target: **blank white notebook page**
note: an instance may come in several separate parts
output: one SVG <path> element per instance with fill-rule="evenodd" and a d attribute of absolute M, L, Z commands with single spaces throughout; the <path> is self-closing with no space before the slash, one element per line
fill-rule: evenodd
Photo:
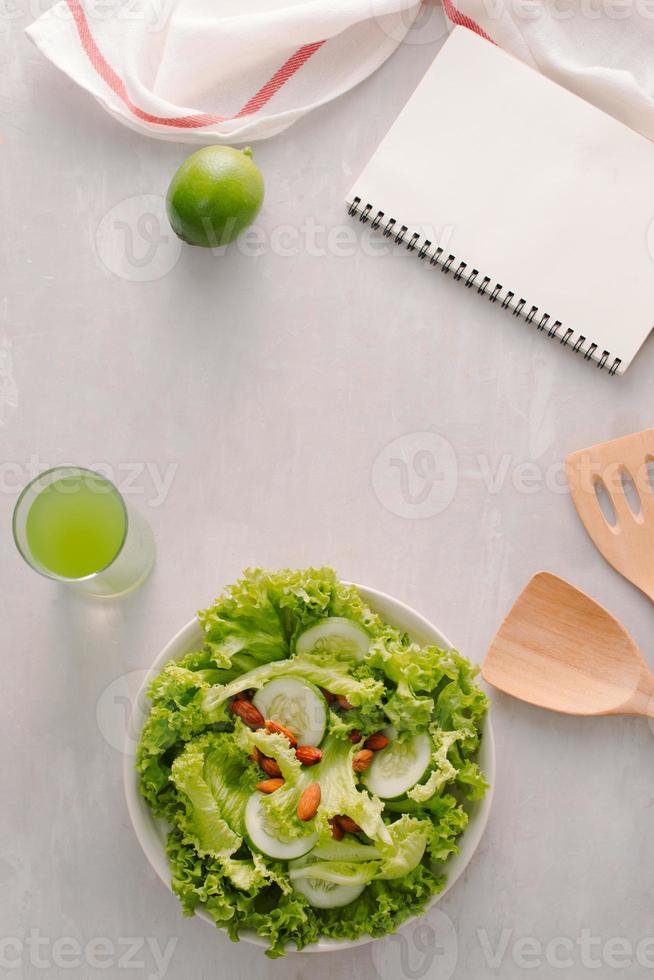
<path fill-rule="evenodd" d="M 488 276 L 488 297 L 501 284 L 497 298 L 581 353 L 618 373 L 623 373 L 648 335 L 654 319 L 654 232 L 654 144 L 465 28 L 455 29 L 351 191 L 347 203 L 360 199 L 359 213 L 369 205 L 368 218 L 383 212 L 379 228 L 395 218 L 394 234 L 405 224 L 404 244 L 415 234 L 432 242 L 427 254 L 442 246 L 444 259 L 453 254 L 452 273 L 465 261 L 464 280 L 476 269 L 475 288 Z"/>

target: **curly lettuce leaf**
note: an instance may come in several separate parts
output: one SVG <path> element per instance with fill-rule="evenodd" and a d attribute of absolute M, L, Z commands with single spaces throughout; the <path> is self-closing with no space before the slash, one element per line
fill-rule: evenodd
<path fill-rule="evenodd" d="M 434 796 L 441 793 L 447 784 L 453 782 L 469 800 L 479 800 L 485 795 L 488 785 L 476 762 L 463 757 L 460 749 L 461 743 L 466 741 L 467 736 L 465 731 L 444 731 L 435 722 L 429 725 L 429 732 L 433 747 L 431 759 L 431 770 L 427 779 L 408 790 L 407 797 L 419 803 L 425 803 Z"/>
<path fill-rule="evenodd" d="M 172 759 L 187 741 L 204 731 L 206 727 L 206 717 L 202 704 L 205 691 L 211 684 L 202 671 L 193 671 L 174 662 L 167 665 L 164 669 L 151 683 L 149 693 L 153 703 L 142 731 L 137 751 L 136 768 L 140 775 L 140 791 L 157 815 L 170 818 L 175 808 L 175 798 L 174 789 L 170 781 Z"/>
<path fill-rule="evenodd" d="M 390 842 L 378 845 L 382 855 L 381 866 L 377 878 L 389 879 L 401 877 L 408 874 L 418 865 L 422 858 L 429 838 L 431 829 L 429 821 L 412 817 L 404 814 L 400 819 L 391 824 L 389 828 Z"/>
<path fill-rule="evenodd" d="M 304 898 L 288 887 L 288 878 L 280 863 L 266 863 L 266 875 L 252 892 L 243 891 L 226 875 L 224 862 L 209 856 L 200 856 L 179 831 L 175 830 L 168 835 L 167 853 L 171 869 L 173 890 L 180 900 L 185 914 L 192 915 L 201 907 L 208 913 L 217 925 L 226 929 L 233 941 L 238 941 L 240 930 L 249 928 L 254 930 L 270 943 L 266 953 L 271 958 L 285 955 L 287 944 L 294 944 L 300 949 L 319 938 L 320 930 L 315 914 Z M 256 868 L 257 859 L 253 857 L 253 864 Z M 264 865 L 259 858 L 259 867 Z"/>
<path fill-rule="evenodd" d="M 467 827 L 468 815 L 462 805 L 450 794 L 439 796 L 433 796 L 422 804 L 410 799 L 387 802 L 385 810 L 390 814 L 406 814 L 429 819 L 431 823 L 430 837 L 427 846 L 427 852 L 433 862 L 445 862 L 450 854 L 458 853 L 457 840 Z"/>
<path fill-rule="evenodd" d="M 473 683 L 479 668 L 474 667 L 454 650 L 446 650 L 433 646 L 420 646 L 410 641 L 407 635 L 388 627 L 373 643 L 366 662 L 372 667 L 380 670 L 396 688 L 385 705 L 385 712 L 389 720 L 399 731 L 424 732 L 435 718 L 443 729 L 464 731 L 463 745 L 467 754 L 476 750 L 479 738 L 478 725 L 487 707 L 486 695 Z"/>
<path fill-rule="evenodd" d="M 333 592 L 328 615 L 349 618 L 364 628 L 371 638 L 375 639 L 387 628 L 379 616 L 369 608 L 354 585 L 346 584 L 337 580 Z"/>
<path fill-rule="evenodd" d="M 321 787 L 321 801 L 315 820 L 315 827 L 321 840 L 329 839 L 331 835 L 330 818 L 339 815 L 346 815 L 357 823 L 368 837 L 375 841 L 389 841 L 389 835 L 382 818 L 383 804 L 381 800 L 372 796 L 365 790 L 359 787 L 352 763 L 353 756 L 357 746 L 337 736 L 329 735 L 322 744 L 323 758 L 319 765 L 316 777 Z"/>
<path fill-rule="evenodd" d="M 268 593 L 273 603 L 280 611 L 289 639 L 291 652 L 295 651 L 296 641 L 300 634 L 324 618 L 332 616 L 342 616 L 352 620 L 365 628 L 373 638 L 384 629 L 381 619 L 369 609 L 354 586 L 340 582 L 331 568 L 310 568 L 299 570 L 284 570 L 280 572 L 267 574 Z"/>
<path fill-rule="evenodd" d="M 381 937 L 393 932 L 407 919 L 422 912 L 433 895 L 441 891 L 445 883 L 445 876 L 436 874 L 420 862 L 412 872 L 400 878 L 373 880 L 364 890 L 357 900 L 341 908 L 316 910 L 316 918 L 321 934 L 328 937 L 355 940 L 363 936 Z"/>
<path fill-rule="evenodd" d="M 274 759 L 278 763 L 283 777 L 288 785 L 296 783 L 303 770 L 293 748 L 287 738 L 279 733 L 269 732 L 265 729 L 250 730 L 238 719 L 234 731 L 234 738 L 241 751 L 249 755 L 257 747 L 264 755 Z"/>
<path fill-rule="evenodd" d="M 489 783 L 486 780 L 482 771 L 477 763 L 470 760 L 466 759 L 457 771 L 456 782 L 468 800 L 473 801 L 481 800 L 485 795 L 489 787 Z"/>
<path fill-rule="evenodd" d="M 476 752 L 479 746 L 481 734 L 481 723 L 488 709 L 488 699 L 485 693 L 475 685 L 474 679 L 478 671 L 478 667 L 473 667 L 461 658 L 457 658 L 461 661 L 458 678 L 444 685 L 437 696 L 434 714 L 434 721 L 441 729 L 456 730 L 464 734 L 458 746 L 462 758 L 468 757 Z"/>
<path fill-rule="evenodd" d="M 342 908 L 314 910 L 296 890 L 284 891 L 277 881 L 265 882 L 254 896 L 240 890 L 224 875 L 222 864 L 209 857 L 199 858 L 190 844 L 184 843 L 178 831 L 169 834 L 167 849 L 172 875 L 173 890 L 180 900 L 185 914 L 192 915 L 200 908 L 204 908 L 216 923 L 227 930 L 232 940 L 237 941 L 243 929 L 253 929 L 270 943 L 265 955 L 274 958 L 286 955 L 289 945 L 301 949 L 323 936 L 346 939 L 355 939 L 368 935 L 379 937 L 394 931 L 403 921 L 423 911 L 432 896 L 442 890 L 446 878 L 420 863 L 409 873 L 401 877 L 371 881 L 356 901 Z M 288 880 L 279 865 L 271 873 L 281 881 Z"/>
<path fill-rule="evenodd" d="M 370 675 L 359 678 L 354 676 L 347 661 L 334 660 L 333 656 L 317 653 L 295 656 L 290 659 L 267 664 L 242 675 L 228 684 L 218 684 L 206 689 L 201 703 L 206 715 L 206 723 L 222 719 L 224 715 L 220 708 L 226 701 L 247 689 L 258 689 L 271 680 L 281 676 L 298 677 L 311 682 L 336 694 L 346 695 L 351 704 L 357 707 L 367 704 L 375 705 L 384 693 L 384 683 Z"/>
<path fill-rule="evenodd" d="M 259 570 L 247 571 L 238 582 L 225 590 L 212 606 L 197 613 L 206 637 L 206 648 L 216 666 L 226 669 L 237 665 L 240 671 L 252 669 L 258 665 L 287 657 L 289 653 L 288 637 L 280 611 L 270 595 L 270 576 Z"/>
<path fill-rule="evenodd" d="M 284 570 L 277 572 L 266 572 L 260 569 L 248 570 L 236 584 L 225 590 L 212 606 L 198 613 L 199 620 L 206 634 L 206 645 L 216 666 L 227 670 L 237 664 L 241 673 L 253 669 L 257 665 L 288 657 L 295 647 L 295 641 L 302 631 L 327 616 L 344 615 L 379 633 L 381 622 L 365 605 L 354 587 L 342 585 L 331 568 Z"/>
<path fill-rule="evenodd" d="M 407 796 L 417 802 L 424 802 L 441 790 L 449 782 L 457 777 L 457 769 L 448 758 L 448 752 L 453 744 L 463 737 L 461 732 L 449 731 L 445 732 L 432 725 L 429 730 L 433 745 L 431 761 L 432 768 L 428 778 L 424 783 L 419 783 L 408 790 Z"/>
<path fill-rule="evenodd" d="M 371 689 L 379 693 L 364 699 L 351 696 L 353 684 L 346 695 L 352 708 L 342 711 L 337 704 L 328 711 L 328 731 L 346 737 L 354 730 L 365 736 L 378 731 L 386 726 L 388 721 L 385 709 L 385 702 L 388 692 L 383 682 L 367 664 L 354 662 L 349 665 L 351 677 L 359 684 L 364 684 L 368 678 L 372 682 Z"/>
<path fill-rule="evenodd" d="M 427 728 L 433 716 L 434 704 L 433 698 L 425 696 L 418 696 L 413 693 L 406 684 L 402 683 L 395 691 L 384 705 L 384 711 L 387 719 L 398 731 L 416 733 L 423 731 Z"/>
<path fill-rule="evenodd" d="M 291 888 L 286 875 L 271 868 L 265 858 L 256 852 L 252 852 L 250 857 L 237 859 L 230 857 L 221 859 L 220 864 L 223 873 L 235 887 L 252 895 L 257 894 L 263 888 L 274 882 L 285 892 L 290 892 Z"/>
<path fill-rule="evenodd" d="M 292 881 L 304 878 L 324 881 L 340 885 L 362 885 L 376 879 L 390 879 L 404 877 L 416 868 L 423 856 L 430 834 L 430 822 L 405 815 L 388 827 L 388 839 L 368 849 L 376 856 L 367 861 L 362 860 L 362 854 L 358 850 L 355 860 L 325 860 L 298 862 L 288 874 Z"/>
<path fill-rule="evenodd" d="M 207 732 L 187 743 L 172 764 L 170 777 L 179 794 L 180 810 L 175 821 L 196 845 L 198 852 L 219 856 L 230 855 L 242 844 L 245 805 L 260 777 L 259 771 L 244 752 L 235 734 L 224 732 Z"/>
<path fill-rule="evenodd" d="M 330 709 L 328 713 L 328 733 L 344 738 L 348 738 L 352 732 L 359 732 L 362 739 L 386 727 L 388 722 L 383 706 L 379 704 L 366 704 L 352 710 L 342 711 Z"/>
<path fill-rule="evenodd" d="M 275 873 L 264 857 L 243 847 L 245 805 L 261 774 L 244 753 L 237 737 L 229 733 L 207 733 L 188 743 L 172 764 L 171 779 L 179 794 L 180 806 L 172 818 L 182 835 L 183 842 L 192 846 L 200 858 L 209 857 L 216 859 L 224 875 L 237 888 L 253 894 L 272 881 L 289 891 L 288 880 Z M 237 852 L 248 856 L 234 856 Z"/>
<path fill-rule="evenodd" d="M 205 763 L 207 744 L 212 736 L 203 736 L 197 740 L 189 742 L 182 753 L 174 760 L 171 771 L 171 779 L 182 796 L 184 809 L 176 815 L 176 822 L 184 836 L 184 840 L 192 844 L 200 856 L 209 855 L 216 858 L 229 857 L 238 850 L 242 842 L 242 836 L 230 827 L 205 777 Z"/>
<path fill-rule="evenodd" d="M 143 730 L 141 745 L 152 754 L 160 754 L 179 740 L 186 741 L 201 731 L 206 725 L 206 719 L 203 708 L 203 692 L 210 689 L 210 683 L 202 671 L 191 671 L 174 662 L 166 665 L 150 684 L 149 695 L 153 702 L 153 708 Z"/>
<path fill-rule="evenodd" d="M 381 858 L 381 852 L 377 845 L 371 844 L 364 844 L 354 837 L 349 835 L 340 840 L 331 839 L 316 845 L 310 853 L 310 859 L 317 861 L 344 861 L 348 862 L 371 861 Z"/>
<path fill-rule="evenodd" d="M 436 862 L 445 862 L 452 853 L 458 853 L 457 840 L 465 830 L 468 824 L 468 814 L 452 795 L 446 794 L 441 797 L 432 798 L 429 814 L 432 822 L 432 827 L 427 849 L 432 860 Z"/>
<path fill-rule="evenodd" d="M 203 744 L 205 753 L 204 776 L 214 799 L 222 815 L 232 829 L 242 836 L 245 828 L 244 817 L 245 805 L 260 778 L 260 771 L 243 752 L 236 733 L 211 733 L 197 740 L 195 744 Z"/>
<path fill-rule="evenodd" d="M 329 568 L 310 568 L 298 570 L 286 570 L 268 575 L 269 591 L 273 602 L 280 612 L 284 620 L 292 650 L 296 637 L 315 621 L 333 614 L 332 609 L 333 600 L 339 585 L 337 578 L 333 570 Z"/>
<path fill-rule="evenodd" d="M 461 659 L 455 651 L 441 649 L 435 646 L 420 646 L 410 641 L 407 635 L 388 627 L 372 645 L 366 661 L 383 671 L 387 678 L 399 688 L 404 687 L 413 692 L 431 692 L 438 686 L 443 677 L 458 678 L 457 660 Z"/>
<path fill-rule="evenodd" d="M 395 687 L 384 707 L 388 719 L 399 731 L 418 732 L 425 731 L 433 716 L 434 700 L 430 693 L 437 687 L 449 662 L 445 652 L 435 647 L 422 647 L 410 642 L 406 635 L 388 627 L 371 647 L 367 660 L 369 665 L 380 670 Z"/>

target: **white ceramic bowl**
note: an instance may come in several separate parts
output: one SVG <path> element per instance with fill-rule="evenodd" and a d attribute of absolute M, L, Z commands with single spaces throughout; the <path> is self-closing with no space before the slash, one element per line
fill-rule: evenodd
<path fill-rule="evenodd" d="M 168 828 L 164 821 L 156 819 L 140 794 L 134 765 L 135 751 L 148 710 L 147 688 L 151 679 L 169 660 L 175 660 L 200 647 L 203 641 L 203 633 L 196 619 L 184 627 L 166 646 L 155 660 L 137 696 L 125 749 L 124 766 L 124 781 L 127 805 L 136 834 L 148 860 L 163 883 L 170 889 L 170 871 L 165 851 L 165 842 Z M 449 858 L 446 866 L 447 880 L 445 888 L 431 899 L 430 907 L 440 900 L 461 875 L 470 861 L 480 841 L 489 816 L 495 779 L 495 755 L 492 729 L 490 719 L 487 714 L 484 725 L 482 741 L 478 760 L 491 787 L 482 801 L 468 805 L 469 824 L 459 842 L 460 852 Z M 433 644 L 446 648 L 453 646 L 440 631 L 421 615 L 397 599 L 371 588 L 357 585 L 362 598 L 386 622 L 408 633 L 412 639 L 420 644 Z M 306 947 L 302 952 L 324 952 L 345 949 L 372 941 L 372 937 L 363 937 L 355 941 L 324 938 Z M 262 947 L 268 946 L 266 941 L 251 930 L 241 930 L 241 939 Z M 213 925 L 213 921 L 207 913 L 200 910 L 196 915 Z M 296 952 L 294 945 L 289 947 L 287 952 Z"/>

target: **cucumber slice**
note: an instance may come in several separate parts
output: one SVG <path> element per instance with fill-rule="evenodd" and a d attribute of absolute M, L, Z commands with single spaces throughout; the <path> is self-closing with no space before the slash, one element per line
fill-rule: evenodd
<path fill-rule="evenodd" d="M 370 792 L 381 799 L 395 799 L 401 796 L 422 779 L 430 768 L 432 749 L 431 740 L 427 734 L 418 734 L 402 742 L 398 741 L 395 729 L 391 726 L 384 731 L 392 744 L 375 753 L 371 764 L 362 776 L 363 783 Z"/>
<path fill-rule="evenodd" d="M 292 870 L 305 867 L 307 863 L 312 863 L 317 857 L 315 850 L 310 857 L 314 860 L 309 861 L 306 856 L 296 861 L 289 862 L 289 875 L 294 889 L 304 895 L 313 908 L 333 908 L 347 905 L 360 896 L 367 884 L 345 885 L 307 877 L 294 877 Z"/>
<path fill-rule="evenodd" d="M 281 676 L 264 685 L 253 697 L 253 703 L 265 719 L 275 721 L 285 726 L 295 735 L 299 744 L 317 746 L 323 738 L 327 721 L 327 707 L 325 699 L 317 687 L 310 683 L 294 677 Z"/>
<path fill-rule="evenodd" d="M 309 653 L 313 651 L 330 653 L 350 656 L 357 661 L 362 661 L 368 652 L 370 645 L 370 637 L 364 628 L 348 618 L 342 617 L 328 617 L 311 627 L 300 635 L 296 644 L 296 649 L 299 654 Z"/>
<path fill-rule="evenodd" d="M 313 908 L 330 908 L 341 907 L 349 904 L 360 896 L 366 885 L 341 885 L 317 879 L 301 878 L 293 881 L 293 888 L 305 896 Z"/>
<path fill-rule="evenodd" d="M 284 839 L 276 835 L 270 825 L 268 815 L 263 807 L 264 794 L 256 790 L 249 798 L 245 808 L 245 825 L 247 837 L 252 845 L 263 854 L 273 859 L 288 860 L 298 858 L 307 853 L 314 847 L 317 837 L 315 832 L 299 838 L 289 839 Z"/>

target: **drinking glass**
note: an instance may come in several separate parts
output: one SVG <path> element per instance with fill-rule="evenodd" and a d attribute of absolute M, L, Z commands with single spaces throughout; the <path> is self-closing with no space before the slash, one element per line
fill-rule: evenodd
<path fill-rule="evenodd" d="M 62 466 L 47 470 L 30 482 L 18 497 L 13 516 L 13 532 L 16 545 L 23 558 L 38 573 L 54 580 L 66 583 L 94 596 L 113 597 L 131 592 L 144 582 L 153 567 L 155 554 L 153 533 L 142 516 L 127 504 L 113 483 L 97 472 L 82 467 Z"/>

